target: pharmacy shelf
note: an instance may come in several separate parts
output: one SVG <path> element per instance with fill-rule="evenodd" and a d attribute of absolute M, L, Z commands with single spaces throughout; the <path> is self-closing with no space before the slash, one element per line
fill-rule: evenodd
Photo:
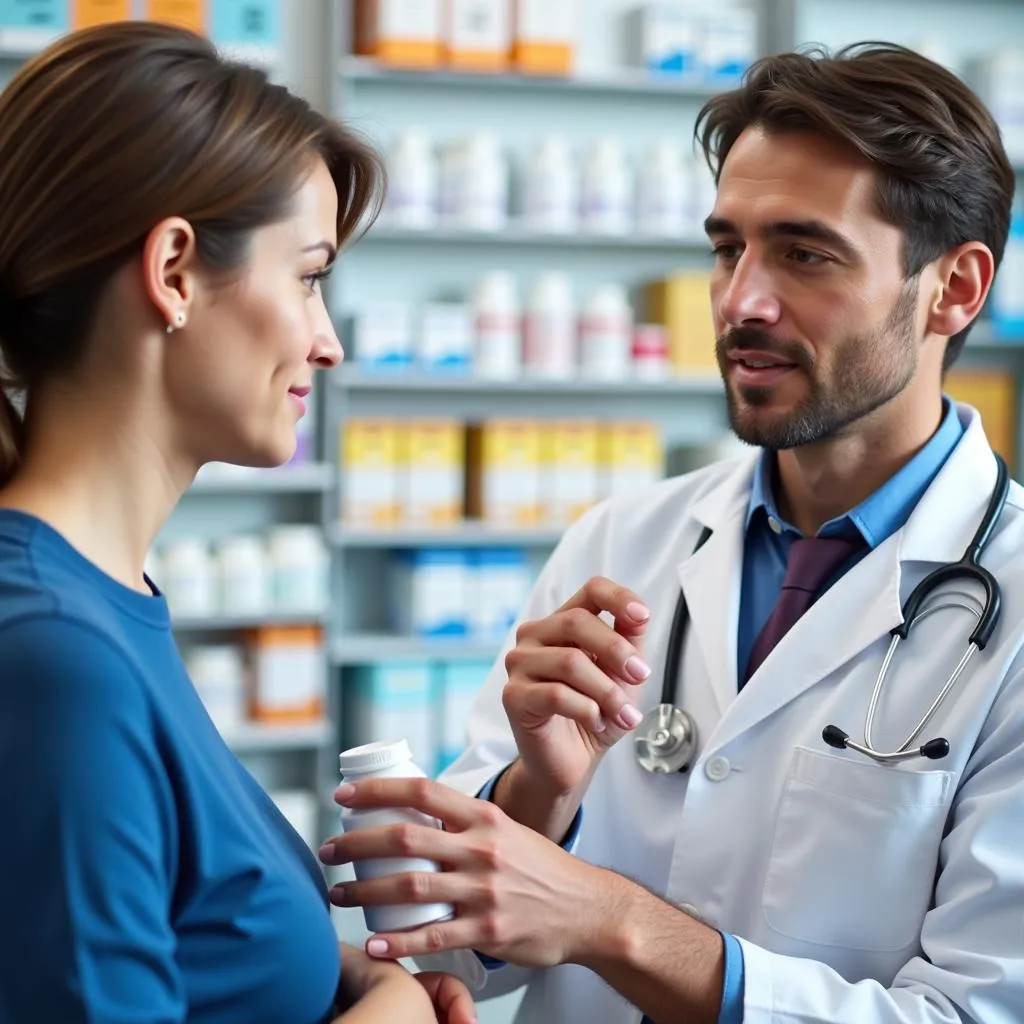
<path fill-rule="evenodd" d="M 209 632 L 225 632 L 265 627 L 298 625 L 323 624 L 329 615 L 325 612 L 319 615 L 306 612 L 268 612 L 263 614 L 188 616 L 175 617 L 172 613 L 172 626 L 175 631 L 192 633 Z"/>
<path fill-rule="evenodd" d="M 412 370 L 371 370 L 352 365 L 340 368 L 331 375 L 331 385 L 354 392 L 407 393 L 442 393 L 465 392 L 495 394 L 530 395 L 539 394 L 610 395 L 636 397 L 659 396 L 683 397 L 692 395 L 721 394 L 724 387 L 718 374 L 671 378 L 662 380 L 547 380 L 523 378 L 510 380 L 494 380 L 477 377 L 471 374 L 440 373 Z"/>
<path fill-rule="evenodd" d="M 600 98 L 626 94 L 645 99 L 702 100 L 719 93 L 732 83 L 692 83 L 670 74 L 659 75 L 638 69 L 625 68 L 597 75 L 578 72 L 568 76 L 540 76 L 512 73 L 477 73 L 446 70 L 423 70 L 394 68 L 380 64 L 371 58 L 346 56 L 340 60 L 340 76 L 343 81 L 375 87 L 397 86 L 403 88 L 481 91 L 518 91 Z"/>
<path fill-rule="evenodd" d="M 359 244 L 388 243 L 408 244 L 413 243 L 453 245 L 506 246 L 571 249 L 646 251 L 672 253 L 676 252 L 691 253 L 696 250 L 709 251 L 708 243 L 705 238 L 643 235 L 631 232 L 627 234 L 614 234 L 575 232 L 570 233 L 538 232 L 515 225 L 499 230 L 470 230 L 440 227 L 428 229 L 400 228 L 379 224 L 363 236 Z"/>
<path fill-rule="evenodd" d="M 298 750 L 318 750 L 334 742 L 334 729 L 330 722 L 323 721 L 306 724 L 286 725 L 270 725 L 254 723 L 236 727 L 221 733 L 228 746 L 237 753 L 251 753 Z"/>
<path fill-rule="evenodd" d="M 377 634 L 368 633 L 343 635 L 336 637 L 331 646 L 331 663 L 337 666 L 370 664 L 384 659 L 432 659 L 446 661 L 465 659 L 494 659 L 500 648 L 500 640 L 472 637 L 432 637 L 406 636 L 383 633 Z"/>
<path fill-rule="evenodd" d="M 556 545 L 566 529 L 562 526 L 505 527 L 466 520 L 456 527 L 440 528 L 397 527 L 393 528 L 373 528 L 344 524 L 334 524 L 328 531 L 328 541 L 332 546 L 342 548 L 376 548 L 383 549 L 398 548 L 439 547 L 478 548 L 493 546 L 522 547 L 547 547 Z"/>
<path fill-rule="evenodd" d="M 334 467 L 328 464 L 316 463 L 299 464 L 269 469 L 243 469 L 232 466 L 207 466 L 200 471 L 188 493 L 230 494 L 321 493 L 330 490 L 334 483 L 335 475 Z"/>

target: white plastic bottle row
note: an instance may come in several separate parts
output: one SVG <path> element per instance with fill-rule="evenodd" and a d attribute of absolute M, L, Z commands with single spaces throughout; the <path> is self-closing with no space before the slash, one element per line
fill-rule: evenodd
<path fill-rule="evenodd" d="M 657 141 L 634 167 L 617 138 L 597 138 L 578 163 L 565 136 L 547 134 L 518 170 L 518 201 L 513 204 L 513 165 L 495 135 L 482 131 L 435 148 L 423 130 L 412 126 L 398 135 L 389 153 L 389 196 L 382 223 L 398 228 L 426 230 L 438 226 L 481 231 L 503 231 L 514 218 L 523 228 L 541 233 L 583 233 L 622 235 L 634 231 L 650 236 L 695 239 L 701 235 L 703 218 L 713 203 L 714 185 L 709 169 L 698 158 L 686 155 L 679 139 L 667 136 Z M 509 213 L 517 206 L 517 218 Z"/>
<path fill-rule="evenodd" d="M 152 551 L 146 565 L 147 574 L 166 597 L 173 617 L 254 616 L 276 613 L 322 615 L 329 602 L 329 556 L 320 528 L 304 524 L 277 525 L 264 537 L 248 534 L 231 536 L 212 544 L 193 536 L 171 540 Z"/>

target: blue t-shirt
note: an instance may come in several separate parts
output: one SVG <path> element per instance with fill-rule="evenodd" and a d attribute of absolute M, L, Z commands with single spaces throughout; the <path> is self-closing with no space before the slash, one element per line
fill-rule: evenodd
<path fill-rule="evenodd" d="M 0 1024 L 208 1024 L 320 1024 L 330 1013 L 339 977 L 339 954 L 322 875 L 312 853 L 223 742 L 188 678 L 173 638 L 166 601 L 120 585 L 79 554 L 58 533 L 30 515 L 0 510 Z"/>

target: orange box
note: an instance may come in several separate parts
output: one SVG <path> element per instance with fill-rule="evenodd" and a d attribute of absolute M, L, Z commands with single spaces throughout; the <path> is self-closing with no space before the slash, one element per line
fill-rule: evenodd
<path fill-rule="evenodd" d="M 382 63 L 394 66 L 413 68 L 435 68 L 441 65 L 443 53 L 442 36 L 442 0 L 357 0 L 354 10 L 353 38 L 355 53 L 370 56 Z"/>
<path fill-rule="evenodd" d="M 71 29 L 76 30 L 122 20 L 128 20 L 131 16 L 131 0 L 73 0 L 71 8 Z"/>
<path fill-rule="evenodd" d="M 162 22 L 193 30 L 198 33 L 205 34 L 207 25 L 205 4 L 204 0 L 146 0 L 145 17 L 149 20 Z"/>
<path fill-rule="evenodd" d="M 299 625 L 260 628 L 248 634 L 252 672 L 248 701 L 249 717 L 254 721 L 270 724 L 295 724 L 321 721 L 325 712 L 325 684 L 323 658 L 323 630 L 315 625 Z"/>
<path fill-rule="evenodd" d="M 576 0 L 515 0 L 512 58 L 516 69 L 522 73 L 543 76 L 568 76 L 573 69 L 576 31 Z"/>
<path fill-rule="evenodd" d="M 444 60 L 450 67 L 477 73 L 500 72 L 508 69 L 512 46 L 512 14 L 509 0 L 447 0 L 445 7 L 444 42 Z"/>

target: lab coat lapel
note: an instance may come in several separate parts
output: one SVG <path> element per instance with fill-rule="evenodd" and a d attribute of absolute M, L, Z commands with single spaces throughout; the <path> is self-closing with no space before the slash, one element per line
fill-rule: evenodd
<path fill-rule="evenodd" d="M 782 639 L 732 703 L 717 729 L 709 737 L 705 754 L 719 749 L 855 658 L 872 659 L 870 675 L 873 680 L 883 652 L 870 649 L 902 621 L 901 580 L 905 567 L 918 562 L 912 583 L 940 563 L 958 560 L 978 525 L 995 481 L 995 464 L 979 420 L 972 410 L 960 409 L 968 429 L 902 530 L 891 536 L 846 573 L 842 580 L 822 595 Z M 735 652 L 735 636 L 729 647 Z"/>
<path fill-rule="evenodd" d="M 678 567 L 678 576 L 691 618 L 685 642 L 696 642 L 704 657 L 711 686 L 720 716 L 733 703 L 737 690 L 736 668 L 738 616 L 741 585 L 744 535 L 743 530 L 752 476 L 756 462 L 756 457 L 738 461 L 735 470 L 720 485 L 697 500 L 690 510 L 699 530 L 706 527 L 712 532 L 704 545 Z M 694 682 L 683 679 L 676 684 L 683 693 Z"/>

